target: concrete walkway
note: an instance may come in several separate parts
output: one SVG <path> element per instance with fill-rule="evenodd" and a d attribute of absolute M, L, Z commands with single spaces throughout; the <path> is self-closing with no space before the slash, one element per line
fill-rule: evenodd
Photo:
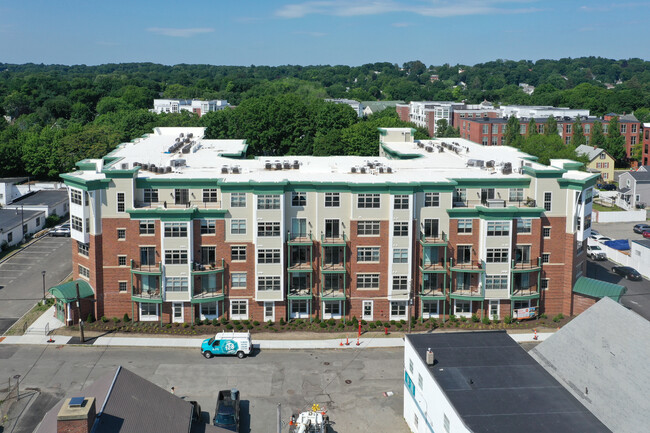
<path fill-rule="evenodd" d="M 56 316 L 56 307 L 52 306 L 47 310 L 35 321 L 26 329 L 25 334 L 34 335 L 46 335 L 54 330 L 65 326 L 63 322 L 59 320 Z"/>

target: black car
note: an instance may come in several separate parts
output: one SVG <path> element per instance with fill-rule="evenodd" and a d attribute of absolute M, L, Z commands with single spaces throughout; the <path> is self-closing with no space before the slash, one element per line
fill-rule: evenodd
<path fill-rule="evenodd" d="M 628 266 L 622 266 L 618 267 L 613 267 L 611 271 L 629 280 L 637 281 L 641 281 L 642 277 L 640 273 L 633 268 Z"/>
<path fill-rule="evenodd" d="M 645 231 L 650 231 L 650 225 L 643 223 L 639 224 L 637 224 L 633 227 L 633 231 L 636 233 L 641 234 Z"/>
<path fill-rule="evenodd" d="M 617 186 L 614 184 L 602 184 L 600 187 L 601 190 L 608 191 L 612 191 L 617 190 Z"/>
<path fill-rule="evenodd" d="M 240 414 L 240 398 L 239 391 L 235 389 L 219 391 L 218 395 L 217 404 L 213 421 L 214 425 L 231 431 L 238 432 L 239 430 Z"/>

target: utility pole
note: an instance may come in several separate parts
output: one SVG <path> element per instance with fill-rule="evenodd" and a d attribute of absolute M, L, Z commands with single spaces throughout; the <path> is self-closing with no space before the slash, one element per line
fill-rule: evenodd
<path fill-rule="evenodd" d="M 44 270 L 42 271 L 43 287 L 43 303 L 44 305 L 46 300 L 45 289 L 45 279 L 46 271 Z"/>
<path fill-rule="evenodd" d="M 81 314 L 81 305 L 80 301 L 81 301 L 80 297 L 79 284 L 75 282 L 76 292 L 76 303 L 79 316 L 80 341 L 82 343 L 86 342 L 85 341 L 84 335 L 83 322 Z"/>
<path fill-rule="evenodd" d="M 277 408 L 277 423 L 278 421 L 277 428 L 277 433 L 282 433 L 281 430 L 282 430 L 281 411 L 281 405 L 282 404 L 278 403 Z"/>

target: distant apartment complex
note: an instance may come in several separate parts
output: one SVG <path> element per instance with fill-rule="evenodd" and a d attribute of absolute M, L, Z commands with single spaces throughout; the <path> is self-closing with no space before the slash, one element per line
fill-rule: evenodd
<path fill-rule="evenodd" d="M 509 117 L 514 116 L 520 121 L 520 133 L 526 136 L 529 120 L 534 117 L 538 133 L 543 133 L 548 118 L 552 116 L 556 119 L 558 126 L 558 133 L 568 145 L 573 135 L 573 124 L 579 116 L 583 126 L 583 131 L 588 145 L 594 121 L 602 122 L 604 135 L 608 133 L 609 122 L 617 114 L 610 113 L 601 118 L 590 116 L 588 110 L 546 106 L 504 106 L 497 108 L 486 102 L 476 105 L 467 105 L 462 103 L 448 102 L 412 102 L 408 104 L 398 104 L 396 109 L 400 119 L 412 122 L 419 126 L 427 128 L 431 137 L 435 136 L 435 124 L 440 119 L 446 119 L 450 125 L 459 128 L 461 138 L 484 145 L 504 145 L 505 128 Z M 620 115 L 619 122 L 621 135 L 625 138 L 627 158 L 632 157 L 632 149 L 639 141 L 639 135 L 641 131 L 641 123 L 632 115 Z"/>
<path fill-rule="evenodd" d="M 326 102 L 330 102 L 338 104 L 342 104 L 350 106 L 354 110 L 358 117 L 364 117 L 364 107 L 363 103 L 355 100 L 345 99 L 325 99 Z"/>
<path fill-rule="evenodd" d="M 178 113 L 182 111 L 189 111 L 201 116 L 202 116 L 208 112 L 222 110 L 230 106 L 226 100 L 211 100 L 207 101 L 199 100 L 173 99 L 154 99 L 154 108 L 150 110 L 158 114 L 165 113 Z"/>
<path fill-rule="evenodd" d="M 73 277 L 93 287 L 96 316 L 120 317 L 125 313 L 140 321 L 180 322 L 221 317 L 264 321 L 297 318 L 387 320 L 454 316 L 506 316 L 528 307 L 550 314 L 573 312 L 573 284 L 586 271 L 585 241 L 590 233 L 593 186 L 598 176 L 576 170 L 581 164 L 565 160 L 553 160 L 549 167 L 511 147 L 497 152 L 463 139 L 415 141 L 411 128 L 380 129 L 380 157 L 296 157 L 242 159 L 247 146 L 240 140 L 204 140 L 204 128 L 156 128 L 152 135 L 121 145 L 102 159 L 80 161 L 76 172 L 62 175 L 69 188 L 73 245 Z"/>

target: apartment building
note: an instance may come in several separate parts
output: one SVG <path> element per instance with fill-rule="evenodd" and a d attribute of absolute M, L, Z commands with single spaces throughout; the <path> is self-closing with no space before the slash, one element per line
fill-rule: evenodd
<path fill-rule="evenodd" d="M 639 165 L 650 165 L 650 153 L 649 149 L 650 145 L 650 123 L 644 123 L 642 126 L 642 158 Z"/>
<path fill-rule="evenodd" d="M 182 111 L 189 111 L 201 116 L 202 116 L 208 112 L 222 110 L 230 106 L 226 100 L 197 100 L 175 99 L 154 99 L 154 107 L 151 111 L 158 114 L 165 113 L 178 113 Z"/>
<path fill-rule="evenodd" d="M 486 146 L 504 144 L 506 127 L 508 117 L 490 117 L 482 116 L 466 118 L 458 117 L 458 124 L 461 137 Z M 621 133 L 625 140 L 625 145 L 628 158 L 632 156 L 632 149 L 638 142 L 640 136 L 641 124 L 634 116 L 627 115 L 619 117 L 619 125 Z M 587 145 L 589 146 L 594 122 L 598 121 L 602 123 L 604 135 L 608 134 L 609 123 L 614 115 L 607 115 L 602 118 L 594 117 L 582 117 L 581 121 Z M 569 144 L 573 135 L 573 126 L 576 118 L 567 117 L 556 117 L 558 132 L 565 144 Z M 534 117 L 538 133 L 543 134 L 549 117 Z M 521 135 L 527 135 L 530 118 L 519 118 Z"/>
<path fill-rule="evenodd" d="M 412 128 L 380 129 L 380 157 L 297 157 L 242 159 L 246 145 L 242 140 L 204 140 L 202 128 L 156 128 L 151 135 L 120 146 L 102 159 L 79 161 L 77 171 L 62 176 L 70 191 L 74 279 L 84 279 L 95 291 L 96 316 L 121 317 L 125 312 L 136 320 L 179 322 L 224 316 L 234 319 L 273 320 L 296 318 L 362 318 L 366 320 L 406 319 L 410 315 L 421 317 L 488 315 L 501 317 L 531 306 L 551 314 L 572 312 L 572 286 L 585 272 L 584 243 L 590 232 L 592 188 L 598 176 L 578 171 L 579 163 L 556 159 L 547 167 L 513 148 L 503 148 L 496 156 L 491 149 L 463 139 L 414 141 Z"/>

